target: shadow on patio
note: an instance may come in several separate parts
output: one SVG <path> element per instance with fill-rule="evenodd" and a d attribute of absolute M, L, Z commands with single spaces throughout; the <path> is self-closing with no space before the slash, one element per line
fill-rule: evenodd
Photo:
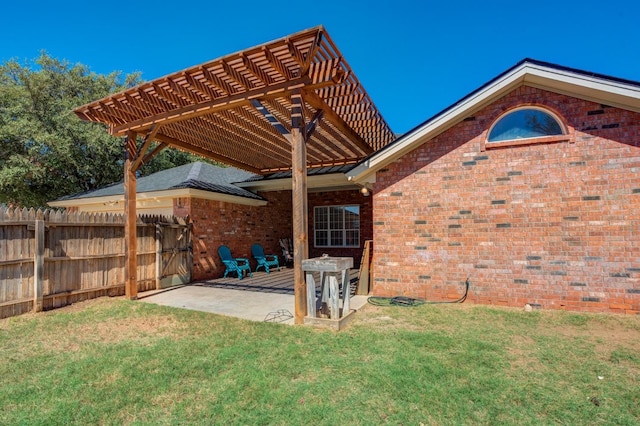
<path fill-rule="evenodd" d="M 289 294 L 294 295 L 294 268 L 281 268 L 281 271 L 273 270 L 269 275 L 262 271 L 254 272 L 252 277 L 246 277 L 241 280 L 235 277 L 220 278 L 211 280 L 194 282 L 191 285 L 219 288 L 253 291 L 268 293 Z M 349 271 L 351 287 L 351 294 L 354 295 L 358 280 L 358 269 L 352 269 Z M 314 273 L 314 278 L 317 283 L 319 282 L 319 273 Z M 317 293 L 321 290 L 318 288 Z"/>
<path fill-rule="evenodd" d="M 235 277 L 231 277 L 194 282 L 188 285 L 174 287 L 162 290 L 156 290 L 143 293 L 138 297 L 141 301 L 174 307 L 197 310 L 255 321 L 266 321 L 293 324 L 294 300 L 294 269 L 282 268 L 281 272 L 274 269 L 269 275 L 262 271 L 254 272 L 252 277 L 246 277 L 241 280 Z M 367 303 L 367 296 L 354 296 L 358 278 L 358 269 L 350 269 L 351 293 L 351 309 L 358 310 Z M 314 277 L 319 283 L 319 275 Z M 316 292 L 319 296 L 319 287 Z"/>

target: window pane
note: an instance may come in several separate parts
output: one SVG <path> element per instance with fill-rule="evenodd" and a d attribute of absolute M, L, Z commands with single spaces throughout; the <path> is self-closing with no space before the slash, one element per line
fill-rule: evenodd
<path fill-rule="evenodd" d="M 315 207 L 314 212 L 314 219 L 315 229 L 328 229 L 328 209 L 325 207 Z"/>
<path fill-rule="evenodd" d="M 329 229 L 338 229 L 342 228 L 343 220 L 343 208 L 339 206 L 330 208 L 329 217 Z"/>
<path fill-rule="evenodd" d="M 561 127 L 554 117 L 547 113 L 541 110 L 528 108 L 529 109 L 520 109 L 506 115 L 500 119 L 492 129 L 488 138 L 489 143 L 490 142 L 546 136 L 559 135 L 563 134 Z"/>
<path fill-rule="evenodd" d="M 346 245 L 348 246 L 355 247 L 359 246 L 359 231 L 357 230 L 354 230 L 350 231 L 346 231 Z"/>
<path fill-rule="evenodd" d="M 328 232 L 326 231 L 322 231 L 316 230 L 315 235 L 315 245 L 318 246 L 327 246 L 328 244 Z"/>
<path fill-rule="evenodd" d="M 345 208 L 345 229 L 359 229 L 359 206 L 349 206 Z"/>
<path fill-rule="evenodd" d="M 342 246 L 344 245 L 343 240 L 343 233 L 342 229 L 337 231 L 333 230 L 331 231 L 330 232 L 330 245 L 333 246 Z"/>

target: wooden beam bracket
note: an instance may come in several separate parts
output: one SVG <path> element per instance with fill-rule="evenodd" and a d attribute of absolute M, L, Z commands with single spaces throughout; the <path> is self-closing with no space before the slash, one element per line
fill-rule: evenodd
<path fill-rule="evenodd" d="M 138 170 L 144 163 L 147 158 L 145 155 L 156 136 L 161 125 L 154 124 L 146 135 L 145 135 L 143 144 L 141 148 L 135 153 L 135 157 L 132 161 L 131 166 L 131 171 L 134 172 Z"/>
<path fill-rule="evenodd" d="M 308 140 L 312 135 L 323 116 L 323 110 L 317 110 L 313 117 L 311 118 L 310 122 L 306 125 L 304 133 L 305 140 Z"/>
<path fill-rule="evenodd" d="M 148 162 L 157 154 L 169 145 L 165 142 L 160 142 L 152 151 L 145 155 L 143 159 L 142 160 L 142 164 L 146 164 Z"/>

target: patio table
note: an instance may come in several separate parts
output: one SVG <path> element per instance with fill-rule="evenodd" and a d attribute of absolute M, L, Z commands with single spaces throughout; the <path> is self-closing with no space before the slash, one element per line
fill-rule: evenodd
<path fill-rule="evenodd" d="M 353 267 L 353 257 L 340 257 L 322 256 L 308 259 L 302 261 L 302 268 L 306 275 L 307 297 L 307 316 L 314 318 L 317 316 L 316 283 L 312 272 L 319 272 L 321 289 L 320 300 L 320 307 L 322 311 L 328 307 L 330 319 L 340 319 L 339 294 L 340 286 L 342 287 L 343 295 L 342 316 L 346 315 L 350 309 L 349 299 L 350 293 L 350 286 L 348 270 Z"/>

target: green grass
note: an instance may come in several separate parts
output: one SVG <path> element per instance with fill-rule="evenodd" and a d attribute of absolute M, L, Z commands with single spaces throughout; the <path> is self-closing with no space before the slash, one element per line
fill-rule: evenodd
<path fill-rule="evenodd" d="M 510 424 L 640 424 L 640 316 L 603 315 L 537 311 L 528 313 L 519 310 L 467 305 L 428 305 L 408 308 L 366 306 L 346 330 L 338 332 L 247 321 L 117 299 L 105 298 L 50 312 L 0 320 L 0 424 L 226 424 L 259 425 L 345 424 L 354 425 L 391 424 L 415 425 Z"/>

